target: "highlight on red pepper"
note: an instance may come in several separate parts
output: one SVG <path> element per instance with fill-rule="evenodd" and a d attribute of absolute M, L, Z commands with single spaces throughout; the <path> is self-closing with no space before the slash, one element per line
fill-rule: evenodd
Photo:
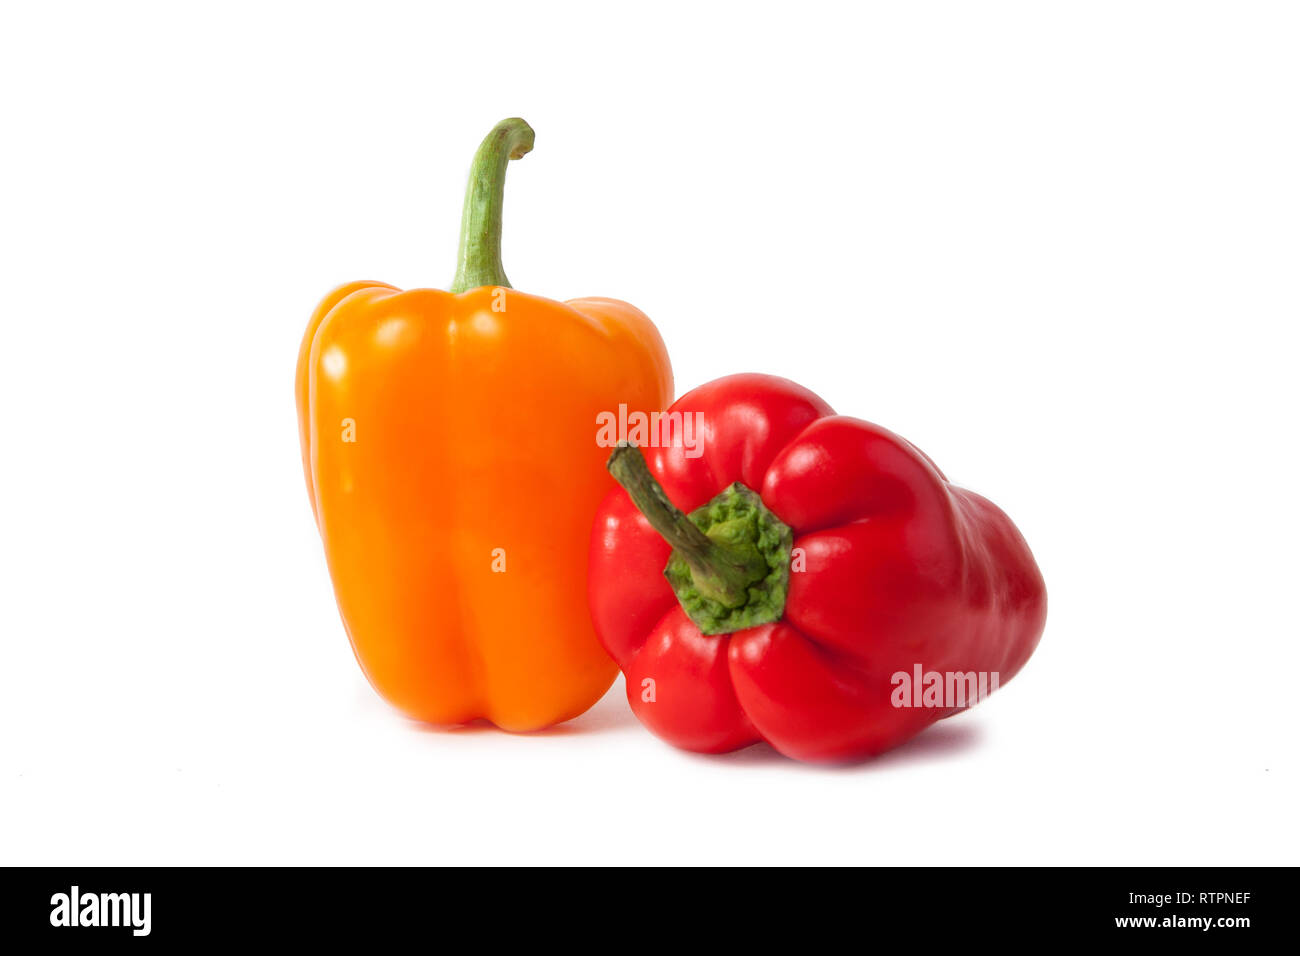
<path fill-rule="evenodd" d="M 1009 518 L 986 498 L 956 486 L 915 446 L 875 424 L 837 414 L 818 396 L 787 379 L 744 373 L 716 380 L 687 393 L 670 408 L 667 419 L 699 421 L 700 447 L 666 440 L 644 450 L 624 443 L 609 457 L 608 468 L 620 485 L 603 500 L 593 527 L 589 563 L 589 601 L 598 638 L 625 674 L 629 704 L 645 727 L 678 748 L 720 754 L 764 740 L 781 753 L 804 761 L 839 762 L 880 754 L 1005 684 L 1021 669 L 1038 644 L 1047 617 L 1045 584 L 1027 544 Z"/>

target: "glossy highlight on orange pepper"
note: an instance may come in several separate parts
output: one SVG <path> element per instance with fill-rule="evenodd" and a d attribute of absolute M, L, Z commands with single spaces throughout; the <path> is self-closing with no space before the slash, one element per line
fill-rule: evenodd
<path fill-rule="evenodd" d="M 535 730 L 579 715 L 601 697 L 618 671 L 597 642 L 586 601 L 588 531 L 600 500 L 613 486 L 602 464 L 610 451 L 596 444 L 596 416 L 620 407 L 661 411 L 672 398 L 672 376 L 665 347 L 650 319 L 629 304 L 603 297 L 557 302 L 511 289 L 500 264 L 501 203 L 506 162 L 530 151 L 534 132 L 520 119 L 500 123 L 478 149 L 467 192 L 459 269 L 451 290 L 400 290 L 379 282 L 355 282 L 335 290 L 319 305 L 306 330 L 298 358 L 296 386 L 303 468 L 338 603 L 356 658 L 376 691 L 405 714 L 422 721 L 448 725 L 484 718 L 509 731 Z"/>

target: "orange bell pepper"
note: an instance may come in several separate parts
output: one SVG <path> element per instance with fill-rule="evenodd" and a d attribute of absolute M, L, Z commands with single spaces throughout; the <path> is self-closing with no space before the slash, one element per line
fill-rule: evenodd
<path fill-rule="evenodd" d="M 484 718 L 511 732 L 541 728 L 579 715 L 604 694 L 618 670 L 597 642 L 586 604 L 588 534 L 599 502 L 613 486 L 602 464 L 610 450 L 597 444 L 597 415 L 619 407 L 659 412 L 672 400 L 672 377 L 666 350 L 651 320 L 629 304 L 601 297 L 560 302 L 511 290 L 500 262 L 501 209 L 506 166 L 532 149 L 533 131 L 523 120 L 504 120 L 486 137 L 473 162 L 465 204 L 458 271 L 450 292 L 422 289 L 403 291 L 379 282 L 352 282 L 327 295 L 308 324 L 298 357 L 296 386 L 303 468 L 343 622 L 359 664 L 378 693 L 411 718 L 445 725 Z"/>

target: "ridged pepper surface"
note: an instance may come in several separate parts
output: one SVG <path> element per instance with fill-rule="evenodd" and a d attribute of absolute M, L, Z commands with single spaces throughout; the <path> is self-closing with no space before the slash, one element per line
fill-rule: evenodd
<path fill-rule="evenodd" d="M 969 674 L 1004 686 L 1026 662 L 1039 640 L 1047 616 L 1044 581 L 1024 539 L 1006 515 L 985 498 L 949 483 L 933 462 L 909 442 L 870 422 L 838 415 L 815 394 L 787 380 L 761 375 L 736 375 L 704 385 L 679 399 L 669 412 L 699 418 L 698 443 L 677 441 L 643 449 L 619 447 L 608 466 L 621 485 L 602 504 L 592 531 L 589 596 L 598 637 L 626 674 L 628 701 L 644 725 L 678 748 L 707 753 L 727 752 L 765 739 L 779 752 L 801 760 L 835 762 L 879 754 L 972 702 L 906 687 L 916 675 L 937 674 L 970 694 Z"/>

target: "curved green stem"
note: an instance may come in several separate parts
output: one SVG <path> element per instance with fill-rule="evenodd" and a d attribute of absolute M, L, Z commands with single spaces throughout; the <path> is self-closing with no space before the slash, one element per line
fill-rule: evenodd
<path fill-rule="evenodd" d="M 453 294 L 484 286 L 510 287 L 501 260 L 502 213 L 505 175 L 509 160 L 520 158 L 533 149 L 535 132 L 522 118 L 511 118 L 499 122 L 482 142 L 473 159 L 463 208 L 457 270 L 450 289 Z"/>
<path fill-rule="evenodd" d="M 623 442 L 612 453 L 607 463 L 608 469 L 650 524 L 687 564 L 695 588 L 703 595 L 728 608 L 743 607 L 749 599 L 749 587 L 769 573 L 768 565 L 754 548 L 729 547 L 709 537 L 685 514 L 673 504 L 650 472 L 640 448 Z"/>

